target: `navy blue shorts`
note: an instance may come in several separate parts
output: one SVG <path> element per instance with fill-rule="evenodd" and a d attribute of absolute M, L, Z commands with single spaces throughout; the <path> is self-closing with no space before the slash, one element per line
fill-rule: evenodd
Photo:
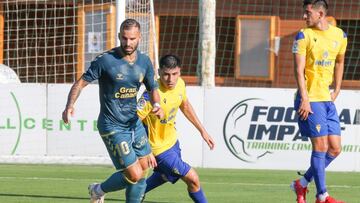
<path fill-rule="evenodd" d="M 188 173 L 191 168 L 192 167 L 181 159 L 181 151 L 179 143 L 179 141 L 177 141 L 171 148 L 156 156 L 157 164 L 158 164 L 154 171 L 159 173 L 166 177 L 167 181 L 168 181 L 174 184 L 175 183 L 182 177 L 183 177 Z"/>
<path fill-rule="evenodd" d="M 341 129 L 338 115 L 336 109 L 335 104 L 331 101 L 324 102 L 310 102 L 311 108 L 313 112 L 312 114 L 309 114 L 308 118 L 305 120 L 298 119 L 298 123 L 300 132 L 302 136 L 305 136 L 310 138 L 323 136 L 334 135 L 341 135 Z M 297 96 L 294 103 L 294 107 L 297 112 L 300 105 L 301 98 Z"/>
<path fill-rule="evenodd" d="M 122 170 L 128 167 L 134 163 L 139 159 L 137 158 L 145 157 L 151 153 L 151 149 L 146 132 L 141 122 L 138 122 L 134 129 L 126 129 L 119 127 L 107 127 L 106 131 L 102 132 L 101 135 L 103 141 L 106 147 L 110 157 L 114 165 L 117 170 Z"/>

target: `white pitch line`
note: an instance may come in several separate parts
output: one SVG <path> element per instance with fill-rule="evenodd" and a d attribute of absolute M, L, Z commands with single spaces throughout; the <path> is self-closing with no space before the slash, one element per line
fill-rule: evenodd
<path fill-rule="evenodd" d="M 272 187 L 289 187 L 291 183 L 287 184 L 279 184 L 271 183 L 273 184 L 265 183 L 256 183 L 236 182 L 231 183 L 227 182 L 208 182 L 202 181 L 200 182 L 204 184 L 221 185 L 233 185 L 252 186 Z M 41 180 L 60 181 L 78 181 L 80 182 L 85 181 L 89 182 L 90 181 L 102 181 L 99 179 L 83 179 L 63 178 L 54 178 L 34 177 L 4 177 L 0 176 L 0 179 L 5 179 L 12 180 L 10 179 L 27 180 Z M 349 188 L 347 189 L 356 188 L 360 188 L 360 186 L 340 185 L 327 185 L 327 187 L 332 188 Z"/>
<path fill-rule="evenodd" d="M 290 183 L 288 184 L 280 184 L 258 183 L 252 183 L 236 182 L 232 183 L 224 182 L 208 182 L 202 181 L 200 182 L 205 184 L 222 185 L 235 185 L 252 186 L 256 186 L 273 187 L 290 187 Z M 360 188 L 360 186 L 341 185 L 327 185 L 327 187 L 336 188 Z"/>
<path fill-rule="evenodd" d="M 63 181 L 93 181 L 97 179 L 81 179 L 65 178 L 52 178 L 36 177 L 1 177 L 0 175 L 0 179 L 10 179 L 27 180 L 46 180 Z"/>

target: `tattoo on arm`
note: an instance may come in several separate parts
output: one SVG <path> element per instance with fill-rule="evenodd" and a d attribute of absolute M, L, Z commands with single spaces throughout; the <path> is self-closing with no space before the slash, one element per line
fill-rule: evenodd
<path fill-rule="evenodd" d="M 75 102 L 79 96 L 83 87 L 80 84 L 78 80 L 72 87 L 69 93 L 66 107 L 68 108 L 69 107 L 73 106 Z"/>

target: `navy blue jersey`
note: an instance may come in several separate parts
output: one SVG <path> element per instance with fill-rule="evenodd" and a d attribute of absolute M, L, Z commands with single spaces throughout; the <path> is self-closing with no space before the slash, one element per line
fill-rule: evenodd
<path fill-rule="evenodd" d="M 113 125 L 120 126 L 125 128 L 134 127 L 138 119 L 136 111 L 137 101 L 137 94 L 142 82 L 145 84 L 147 90 L 150 91 L 158 87 L 154 79 L 154 73 L 152 64 L 148 56 L 137 51 L 137 57 L 135 62 L 131 65 L 118 54 L 119 48 L 115 48 L 96 57 L 87 71 L 83 74 L 82 78 L 89 83 L 97 79 L 99 84 L 100 112 L 98 120 L 98 127 L 101 133 L 103 127 Z"/>

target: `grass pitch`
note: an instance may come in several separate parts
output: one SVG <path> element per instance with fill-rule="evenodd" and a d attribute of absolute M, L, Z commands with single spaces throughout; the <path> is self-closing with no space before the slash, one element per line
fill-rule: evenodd
<path fill-rule="evenodd" d="M 94 182 L 100 182 L 106 178 L 114 172 L 114 168 L 107 166 L 84 166 L 62 165 L 36 165 L 0 164 L 0 203 L 66 203 L 75 202 L 84 203 L 89 201 L 87 189 L 88 184 Z M 295 194 L 289 190 L 289 183 L 298 176 L 295 171 L 255 170 L 206 169 L 196 169 L 199 174 L 202 186 L 208 199 L 208 203 L 262 203 L 266 202 L 277 203 L 290 203 L 295 202 Z M 353 173 L 327 172 L 327 183 L 329 193 L 333 196 L 348 203 L 360 203 L 360 173 Z M 186 185 L 181 181 L 173 185 L 167 183 L 152 191 L 146 195 L 145 203 L 192 203 L 191 199 L 187 195 Z M 105 202 L 125 202 L 125 196 L 123 191 L 111 193 L 106 195 Z M 315 202 L 315 190 L 313 182 L 309 188 L 308 201 L 310 203 Z"/>

